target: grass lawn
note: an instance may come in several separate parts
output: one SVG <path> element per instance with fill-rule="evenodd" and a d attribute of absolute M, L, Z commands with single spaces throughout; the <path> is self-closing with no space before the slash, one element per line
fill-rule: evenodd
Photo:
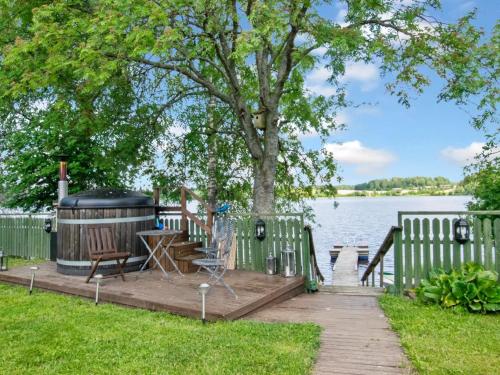
<path fill-rule="evenodd" d="M 9 257 L 9 268 L 12 268 L 22 266 L 33 265 L 42 264 L 47 262 L 47 260 L 43 259 L 36 259 L 38 258 L 32 259 L 27 259 L 19 257 Z"/>
<path fill-rule="evenodd" d="M 31 297 L 25 288 L 0 283 L 0 374 L 44 374 L 48 373 L 85 374 L 119 373 L 130 374 L 306 374 L 310 372 L 319 344 L 320 327 L 312 324 L 270 324 L 246 321 L 212 323 L 204 325 L 199 321 L 163 313 L 128 308 L 107 304 L 96 306 L 89 300 L 35 290 Z"/>
<path fill-rule="evenodd" d="M 476 374 L 481 375 L 498 374 L 500 370 L 500 314 L 488 315 L 461 313 L 443 309 L 437 306 L 429 306 L 404 298 L 389 295 L 385 295 L 380 298 L 380 304 L 388 317 L 392 326 L 399 334 L 406 352 L 416 369 L 422 374 Z"/>

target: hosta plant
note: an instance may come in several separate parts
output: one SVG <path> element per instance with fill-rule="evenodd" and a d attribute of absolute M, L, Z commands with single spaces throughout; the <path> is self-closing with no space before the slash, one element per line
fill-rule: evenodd
<path fill-rule="evenodd" d="M 453 308 L 461 307 L 473 312 L 500 312 L 500 286 L 498 283 L 498 274 L 493 271 L 486 270 L 481 265 L 474 263 L 467 263 L 457 270 L 446 271 L 439 269 L 431 271 L 428 279 L 423 280 L 417 290 L 417 295 L 420 300 L 426 303 L 435 303 L 444 307 Z"/>

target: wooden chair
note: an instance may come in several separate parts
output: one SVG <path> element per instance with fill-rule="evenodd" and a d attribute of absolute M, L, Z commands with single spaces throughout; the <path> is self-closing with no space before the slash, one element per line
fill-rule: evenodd
<path fill-rule="evenodd" d="M 123 270 L 125 264 L 130 256 L 130 252 L 118 252 L 115 242 L 115 238 L 113 229 L 111 225 L 88 225 L 86 228 L 86 242 L 92 266 L 91 271 L 85 282 L 88 283 L 95 273 L 101 261 L 108 261 L 116 260 L 118 272 L 116 272 L 113 276 L 119 273 L 124 281 L 125 281 Z M 121 264 L 119 260 L 123 260 Z"/>

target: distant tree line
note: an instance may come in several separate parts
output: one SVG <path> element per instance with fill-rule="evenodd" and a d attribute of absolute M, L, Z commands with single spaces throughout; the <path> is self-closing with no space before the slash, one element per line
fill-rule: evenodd
<path fill-rule="evenodd" d="M 416 177 L 409 177 L 405 178 L 401 177 L 395 177 L 388 179 L 376 179 L 360 184 L 354 185 L 354 190 L 372 190 L 376 191 L 396 189 L 404 189 L 435 188 L 441 188 L 447 186 L 452 186 L 456 184 L 446 178 L 441 176 L 435 177 L 424 177 L 418 176 Z"/>

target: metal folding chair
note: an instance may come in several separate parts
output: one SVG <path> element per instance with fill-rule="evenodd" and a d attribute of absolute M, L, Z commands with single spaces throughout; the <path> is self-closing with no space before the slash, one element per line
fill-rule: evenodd
<path fill-rule="evenodd" d="M 228 220 L 223 218 L 217 218 L 212 229 L 212 239 L 210 245 L 207 247 L 203 247 L 195 248 L 194 250 L 205 254 L 206 258 L 212 259 L 213 258 L 217 258 L 220 249 L 223 242 L 227 238 Z"/>
<path fill-rule="evenodd" d="M 232 288 L 225 282 L 224 277 L 227 270 L 228 260 L 230 255 L 234 229 L 234 223 L 228 219 L 223 230 L 224 230 L 224 239 L 222 239 L 219 248 L 219 252 L 216 257 L 208 257 L 204 259 L 197 259 L 193 260 L 193 264 L 197 265 L 207 271 L 210 275 L 208 283 L 213 285 L 220 283 L 237 299 L 238 297 Z"/>

